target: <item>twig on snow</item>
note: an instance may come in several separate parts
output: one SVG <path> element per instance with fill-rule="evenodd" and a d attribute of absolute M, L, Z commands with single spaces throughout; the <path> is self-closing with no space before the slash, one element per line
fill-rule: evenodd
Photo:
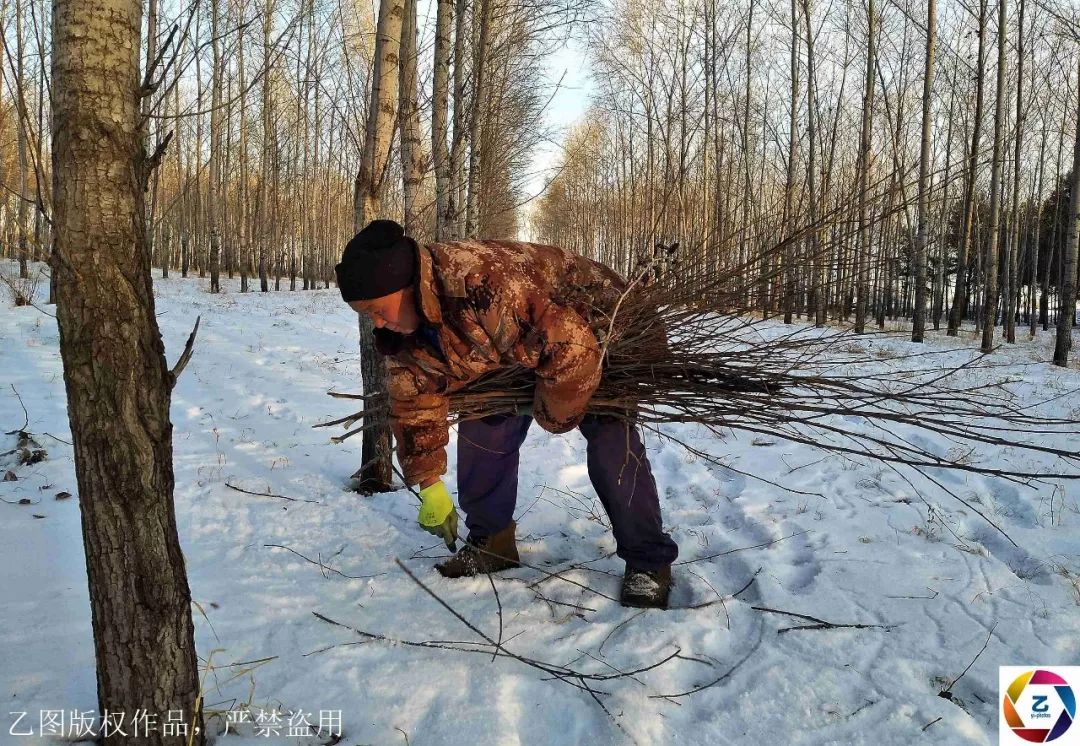
<path fill-rule="evenodd" d="M 743 547 L 738 547 L 721 552 L 701 557 L 684 560 L 674 563 L 676 566 L 689 564 L 713 559 L 736 552 L 765 547 L 809 532 L 807 530 L 803 530 L 761 544 Z"/>
<path fill-rule="evenodd" d="M 263 546 L 269 548 L 279 548 L 284 549 L 300 557 L 310 563 L 317 565 L 323 573 L 324 577 L 328 577 L 325 573 L 332 572 L 348 579 L 365 579 L 384 575 L 387 573 L 377 573 L 369 575 L 365 575 L 355 576 L 346 574 L 338 570 L 323 563 L 321 557 L 316 561 L 287 546 L 276 544 L 264 544 Z"/>
<path fill-rule="evenodd" d="M 318 504 L 319 501 L 310 499 L 296 498 L 275 494 L 268 492 L 257 492 L 244 489 L 225 481 L 225 486 L 236 491 L 249 495 L 275 498 L 290 501 L 312 503 Z"/>
<path fill-rule="evenodd" d="M 25 432 L 28 426 L 28 414 L 25 405 L 14 384 L 10 384 L 11 388 L 18 400 L 24 414 L 24 422 L 23 426 L 15 430 L 9 431 L 5 434 L 10 435 L 21 432 Z"/>
<path fill-rule="evenodd" d="M 782 628 L 777 630 L 778 634 L 789 631 L 798 630 L 829 629 L 841 628 L 862 629 L 872 628 L 891 629 L 894 625 L 867 624 L 855 623 L 833 623 L 812 616 L 760 606 L 751 606 L 755 610 L 789 616 L 813 622 L 813 624 Z"/>
<path fill-rule="evenodd" d="M 968 671 L 985 650 L 992 636 L 993 632 L 997 625 L 996 621 L 989 631 L 987 638 L 982 647 L 961 674 L 951 681 L 948 686 L 939 693 L 939 696 L 950 701 L 953 701 L 952 689 Z"/>

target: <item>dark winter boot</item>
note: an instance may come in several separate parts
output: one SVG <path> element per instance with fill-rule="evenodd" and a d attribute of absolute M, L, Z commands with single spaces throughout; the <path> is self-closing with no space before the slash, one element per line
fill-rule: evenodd
<path fill-rule="evenodd" d="M 469 537 L 463 547 L 448 560 L 435 566 L 442 575 L 449 578 L 468 577 L 520 566 L 518 553 L 515 540 L 516 523 L 512 521 L 507 528 L 489 537 Z"/>
<path fill-rule="evenodd" d="M 667 609 L 670 590 L 673 584 L 670 565 L 654 571 L 641 570 L 627 566 L 623 578 L 620 601 L 623 606 L 642 608 L 652 608 Z"/>

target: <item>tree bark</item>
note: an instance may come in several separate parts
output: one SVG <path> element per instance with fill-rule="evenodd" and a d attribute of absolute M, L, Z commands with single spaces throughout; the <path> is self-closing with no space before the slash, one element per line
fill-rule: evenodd
<path fill-rule="evenodd" d="M 453 218 L 449 211 L 450 166 L 447 139 L 448 85 L 450 57 L 450 29 L 454 13 L 454 0 L 437 0 L 437 14 L 434 47 L 433 89 L 431 122 L 432 136 L 432 156 L 435 175 L 436 203 L 435 241 L 444 241 L 451 232 L 450 225 Z"/>
<path fill-rule="evenodd" d="M 936 0 L 927 0 L 927 33 L 924 78 L 920 165 L 918 192 L 918 225 L 915 248 L 915 295 L 912 334 L 912 342 L 924 342 L 926 314 L 927 253 L 929 222 L 929 193 L 928 182 L 929 178 L 931 135 L 931 102 L 933 86 L 934 61 L 936 34 Z"/>
<path fill-rule="evenodd" d="M 1048 138 L 1048 130 L 1049 118 L 1044 116 L 1040 144 L 1040 154 L 1038 164 L 1038 175 L 1031 201 L 1035 208 L 1034 221 L 1034 234 L 1031 239 L 1032 247 L 1031 276 L 1029 290 L 1029 336 L 1033 339 L 1037 336 L 1037 330 L 1039 301 L 1038 296 L 1038 272 L 1040 264 L 1040 246 L 1042 221 L 1040 214 L 1040 204 L 1039 200 L 1042 193 L 1045 170 L 1045 150 Z"/>
<path fill-rule="evenodd" d="M 417 87 L 416 0 L 405 0 L 405 11 L 401 35 L 399 95 L 400 152 L 403 178 L 404 227 L 407 234 L 416 238 L 421 232 L 419 205 L 417 199 L 424 172 L 424 157 L 420 142 L 420 125 L 417 101 Z"/>
<path fill-rule="evenodd" d="M 1067 227 L 1068 233 L 1066 240 L 1063 258 L 1063 267 L 1060 282 L 1061 287 L 1054 359 L 1055 365 L 1066 366 L 1071 345 L 1072 329 L 1076 315 L 1077 286 L 1076 282 L 1078 251 L 1080 240 L 1080 89 L 1077 94 L 1077 114 L 1074 147 L 1070 204 Z M 1078 60 L 1078 70 L 1080 70 L 1080 60 Z"/>
<path fill-rule="evenodd" d="M 460 238 L 464 236 L 465 229 L 464 220 L 465 215 L 464 208 L 466 188 L 466 180 L 464 166 L 464 149 L 466 133 L 465 68 L 466 47 L 465 42 L 465 30 L 466 0 L 456 0 L 454 58 L 453 80 L 454 84 L 453 130 L 449 161 L 450 184 L 447 208 L 447 228 L 449 232 L 449 238 Z"/>
<path fill-rule="evenodd" d="M 795 287 L 794 268 L 796 252 L 794 198 L 798 133 L 799 61 L 798 0 L 791 0 L 790 8 L 791 18 L 790 79 L 789 142 L 784 197 L 784 231 L 789 240 L 782 253 L 782 270 L 784 317 L 784 324 L 793 324 L 795 298 Z"/>
<path fill-rule="evenodd" d="M 808 71 L 807 78 L 808 100 L 808 136 L 809 144 L 808 175 L 810 222 L 812 227 L 807 241 L 810 251 L 809 269 L 811 276 L 812 303 L 815 311 L 815 326 L 824 326 L 823 271 L 820 244 L 820 228 L 817 224 L 818 218 L 817 161 L 817 125 L 815 88 L 816 82 L 813 29 L 812 25 L 811 0 L 802 0 L 806 35 Z"/>
<path fill-rule="evenodd" d="M 260 174 L 256 210 L 256 224 L 258 228 L 258 270 L 261 292 L 268 292 L 269 288 L 267 268 L 267 247 L 273 239 L 275 222 L 271 216 L 269 187 L 270 177 L 271 141 L 273 134 L 271 119 L 274 108 L 271 83 L 270 59 L 271 55 L 271 34 L 275 9 L 275 0 L 265 0 L 263 20 L 262 53 L 263 57 L 262 74 L 262 145 L 260 153 Z"/>
<path fill-rule="evenodd" d="M 248 216 L 249 200 L 248 185 L 247 118 L 247 84 L 244 51 L 244 37 L 243 6 L 238 0 L 235 7 L 237 32 L 237 61 L 239 100 L 238 155 L 237 155 L 239 179 L 236 191 L 237 197 L 236 240 L 236 262 L 240 275 L 242 293 L 249 292 L 249 277 L 251 273 Z"/>
<path fill-rule="evenodd" d="M 355 184 L 354 210 L 355 216 L 354 223 L 357 231 L 380 215 L 397 109 L 400 47 L 401 30 L 405 13 L 404 0 L 380 0 L 375 56 L 364 149 Z"/>
<path fill-rule="evenodd" d="M 141 5 L 137 0 L 55 0 L 52 51 L 53 185 L 58 293 L 57 316 L 80 502 L 96 656 L 99 711 L 134 713 L 141 708 L 165 723 L 170 711 L 180 711 L 197 744 L 204 743 L 198 701 L 199 683 L 188 584 L 174 515 L 170 399 L 172 381 L 155 315 L 144 216 L 144 192 L 149 174 L 139 124 L 139 64 Z M 176 745 L 189 743 L 186 735 L 165 737 L 161 727 L 138 742 Z M 128 743 L 130 739 L 114 734 L 104 739 L 105 744 Z"/>
<path fill-rule="evenodd" d="M 221 112 L 222 61 L 220 51 L 219 27 L 221 0 L 211 0 L 211 30 L 213 59 L 210 125 L 210 142 L 208 199 L 207 205 L 210 245 L 210 293 L 220 293 L 220 267 L 221 245 L 220 202 Z"/>
<path fill-rule="evenodd" d="M 1011 212 L 1011 230 L 1007 263 L 1009 280 L 1006 284 L 1010 290 L 1006 300 L 1004 323 L 1006 342 L 1015 343 L 1015 331 L 1017 308 L 1019 304 L 1022 279 L 1019 272 L 1020 267 L 1021 225 L 1020 212 L 1020 180 L 1025 114 L 1023 106 L 1023 89 L 1025 38 L 1024 32 L 1025 0 L 1020 0 L 1017 28 L 1018 46 L 1017 56 L 1016 133 L 1014 152 L 1013 190 Z"/>
<path fill-rule="evenodd" d="M 987 0 L 979 0 L 979 31 L 977 61 L 976 102 L 972 125 L 973 131 L 967 171 L 965 175 L 964 208 L 964 221 L 957 258 L 955 292 L 947 332 L 948 336 L 957 336 L 966 311 L 968 290 L 967 276 L 972 238 L 975 206 L 975 186 L 978 163 L 981 122 L 984 97 L 984 56 L 986 29 Z"/>
<path fill-rule="evenodd" d="M 466 209 L 466 219 L 465 238 L 475 238 L 479 227 L 480 195 L 482 180 L 482 151 L 484 143 L 484 121 L 486 117 L 489 88 L 487 66 L 489 40 L 492 11 L 492 0 L 480 0 L 480 26 L 479 39 L 474 54 L 474 96 L 470 126 L 470 155 Z"/>
<path fill-rule="evenodd" d="M 997 88 L 995 108 L 994 140 L 992 161 L 990 222 L 985 271 L 982 340 L 981 351 L 985 353 L 992 352 L 998 299 L 998 275 L 1001 208 L 1001 184 L 1003 165 L 1003 148 L 1005 108 L 1005 44 L 1007 29 L 1006 0 L 999 0 L 997 45 L 998 49 L 997 72 Z"/>
<path fill-rule="evenodd" d="M 359 231 L 372 219 L 382 214 L 382 200 L 397 107 L 400 43 L 404 12 L 404 0 L 380 0 L 373 74 L 364 150 L 355 183 L 354 202 L 354 230 Z M 363 432 L 362 467 L 354 476 L 359 490 L 366 492 L 388 491 L 392 488 L 391 435 L 388 415 L 372 417 L 371 427 Z M 371 320 L 366 314 L 359 314 L 361 368 L 364 393 L 387 392 L 387 377 L 384 359 L 375 348 Z"/>
<path fill-rule="evenodd" d="M 19 190 L 16 209 L 19 268 L 19 278 L 29 279 L 28 263 L 29 259 L 29 250 L 27 234 L 27 139 L 28 113 L 26 105 L 24 70 L 24 62 L 23 5 L 26 0 L 15 0 L 16 22 L 16 68 L 15 75 L 16 97 L 16 115 L 18 120 L 17 139 L 17 148 L 19 167 Z"/>
<path fill-rule="evenodd" d="M 860 334 L 864 333 L 870 289 L 869 278 L 869 255 L 871 250 L 867 210 L 867 194 L 869 187 L 870 153 L 873 121 L 876 42 L 875 0 L 868 0 L 868 37 L 859 158 L 858 229 L 857 256 L 856 310 L 854 332 Z"/>

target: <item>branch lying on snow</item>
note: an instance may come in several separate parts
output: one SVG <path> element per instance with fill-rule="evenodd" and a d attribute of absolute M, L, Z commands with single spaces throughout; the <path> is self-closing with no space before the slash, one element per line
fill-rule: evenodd
<path fill-rule="evenodd" d="M 320 554 L 318 560 L 314 560 L 287 546 L 276 544 L 264 544 L 263 546 L 269 548 L 279 548 L 284 549 L 298 556 L 306 561 L 319 567 L 323 576 L 329 578 L 328 573 L 334 573 L 348 579 L 365 579 L 384 575 L 387 573 L 377 573 L 369 575 L 354 576 L 346 574 L 324 563 Z M 332 559 L 342 551 L 340 550 L 328 559 Z"/>
<path fill-rule="evenodd" d="M 326 623 L 349 630 L 363 638 L 365 642 L 330 645 L 305 654 L 305 656 L 323 652 L 343 645 L 364 644 L 371 641 L 385 642 L 394 645 L 441 649 L 474 654 L 491 655 L 493 660 L 498 657 L 509 658 L 549 675 L 544 680 L 558 680 L 588 693 L 609 718 L 622 730 L 621 724 L 599 698 L 610 693 L 595 688 L 595 683 L 627 678 L 643 684 L 636 676 L 659 668 L 673 660 L 683 660 L 713 667 L 715 663 L 681 654 L 680 648 L 658 661 L 629 670 L 623 670 L 586 653 L 588 657 L 601 663 L 615 672 L 606 674 L 584 672 L 567 665 L 554 664 L 516 653 L 509 649 L 506 643 L 518 635 L 503 641 L 502 606 L 492 576 L 488 574 L 499 610 L 499 631 L 497 640 L 492 638 L 469 621 L 425 584 L 397 558 L 396 563 L 412 581 L 476 635 L 481 641 L 462 641 L 442 640 L 412 641 L 365 631 L 334 620 L 314 611 L 312 615 Z M 705 685 L 678 694 L 650 695 L 650 698 L 674 700 L 706 689 L 726 679 L 751 656 L 761 642 L 759 635 L 758 642 L 724 674 Z M 603 640 L 597 653 L 601 655 L 603 646 L 620 630 L 647 610 L 641 610 L 616 625 Z M 756 572 L 744 586 L 726 598 L 737 598 L 749 588 L 756 578 Z M 535 568 L 546 575 L 548 579 L 555 578 L 579 585 L 554 573 Z M 717 603 L 713 602 L 684 608 L 693 609 Z"/>
<path fill-rule="evenodd" d="M 619 602 L 615 598 L 569 578 L 563 577 L 561 573 L 574 569 L 592 569 L 584 567 L 585 563 L 581 563 L 557 572 L 551 572 L 543 568 L 526 563 L 520 560 L 516 560 L 520 566 L 542 573 L 548 579 L 556 579 L 577 587 L 587 592 L 614 602 Z M 497 559 L 508 559 L 502 555 L 490 551 L 483 547 L 473 545 L 473 550 Z M 543 581 L 538 581 L 528 587 L 532 588 Z"/>
<path fill-rule="evenodd" d="M 428 641 L 418 642 L 391 638 L 381 635 L 367 632 L 336 621 L 316 612 L 312 612 L 315 617 L 327 623 L 350 630 L 366 639 L 418 647 L 446 649 L 508 658 L 545 673 L 553 679 L 561 681 L 588 693 L 606 715 L 627 737 L 632 738 L 612 712 L 605 706 L 599 697 L 610 693 L 594 688 L 595 683 L 633 677 L 656 669 L 677 658 L 682 658 L 679 649 L 654 663 L 630 670 L 608 674 L 590 673 L 565 666 L 550 663 L 512 652 L 501 639 L 495 640 L 469 621 L 426 585 L 398 559 L 396 563 L 414 583 L 483 641 L 479 642 Z"/>
<path fill-rule="evenodd" d="M 565 580 L 561 574 L 578 569 L 591 569 L 586 566 L 592 563 L 615 556 L 615 551 L 612 551 L 598 557 L 576 563 L 555 572 L 543 570 L 545 577 L 528 584 L 528 589 L 534 589 L 551 579 Z"/>
<path fill-rule="evenodd" d="M 725 556 L 737 552 L 766 547 L 797 536 L 809 533 L 809 530 L 803 530 L 756 545 L 742 547 L 738 547 L 712 554 L 700 557 L 683 560 L 674 563 L 675 566 L 689 564 L 714 559 L 718 557 Z"/>
<path fill-rule="evenodd" d="M 878 628 L 888 630 L 898 625 L 863 624 L 841 623 L 833 623 L 811 616 L 759 606 L 750 606 L 753 610 L 789 616 L 813 622 L 813 624 L 782 628 L 777 630 L 778 634 L 789 631 L 802 630 L 827 629 L 852 628 L 857 629 Z"/>
<path fill-rule="evenodd" d="M 7 435 L 11 435 L 24 432 L 28 429 L 28 413 L 24 403 L 14 384 L 10 384 L 11 389 L 17 398 L 24 414 L 24 422 L 21 427 L 11 431 L 6 432 Z"/>
<path fill-rule="evenodd" d="M 997 625 L 996 621 L 989 631 L 987 638 L 982 647 L 961 674 L 954 679 L 940 692 L 938 696 L 953 701 L 952 689 L 974 664 L 985 650 Z"/>
<path fill-rule="evenodd" d="M 727 610 L 725 601 L 735 599 L 747 590 L 754 582 L 758 574 L 763 570 L 760 566 L 745 584 L 739 590 L 728 596 L 723 596 L 697 573 L 690 572 L 707 584 L 717 594 L 718 598 L 714 600 L 683 606 L 670 606 L 669 609 L 674 610 L 695 610 L 719 604 L 723 607 L 726 616 Z M 730 617 L 728 617 L 728 629 L 730 629 Z"/>
<path fill-rule="evenodd" d="M 296 498 L 275 494 L 268 492 L 257 492 L 244 489 L 234 485 L 226 481 L 225 486 L 231 489 L 248 495 L 268 497 L 286 500 L 288 501 L 312 503 L 318 504 L 318 500 Z"/>
<path fill-rule="evenodd" d="M 762 640 L 761 634 L 755 643 L 746 651 L 744 655 L 722 674 L 711 681 L 682 692 L 671 694 L 650 695 L 649 699 L 663 699 L 674 702 L 677 698 L 687 697 L 702 691 L 722 682 L 729 678 L 750 658 L 760 645 Z"/>

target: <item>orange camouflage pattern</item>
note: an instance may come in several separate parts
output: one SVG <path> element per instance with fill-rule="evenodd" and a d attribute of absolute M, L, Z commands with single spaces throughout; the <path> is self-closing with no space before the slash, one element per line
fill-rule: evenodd
<path fill-rule="evenodd" d="M 535 371 L 536 379 L 532 415 L 547 432 L 562 433 L 577 427 L 600 380 L 600 341 L 609 326 L 611 313 L 628 283 L 610 268 L 559 247 L 508 240 L 471 240 L 416 245 L 419 274 L 417 282 L 419 313 L 437 335 L 443 355 L 429 345 L 420 334 L 403 335 L 383 328 L 375 331 L 376 348 L 386 356 L 389 376 L 390 418 L 406 483 L 415 484 L 444 475 L 447 463 L 445 448 L 448 442 L 448 395 L 493 370 L 516 365 Z"/>

